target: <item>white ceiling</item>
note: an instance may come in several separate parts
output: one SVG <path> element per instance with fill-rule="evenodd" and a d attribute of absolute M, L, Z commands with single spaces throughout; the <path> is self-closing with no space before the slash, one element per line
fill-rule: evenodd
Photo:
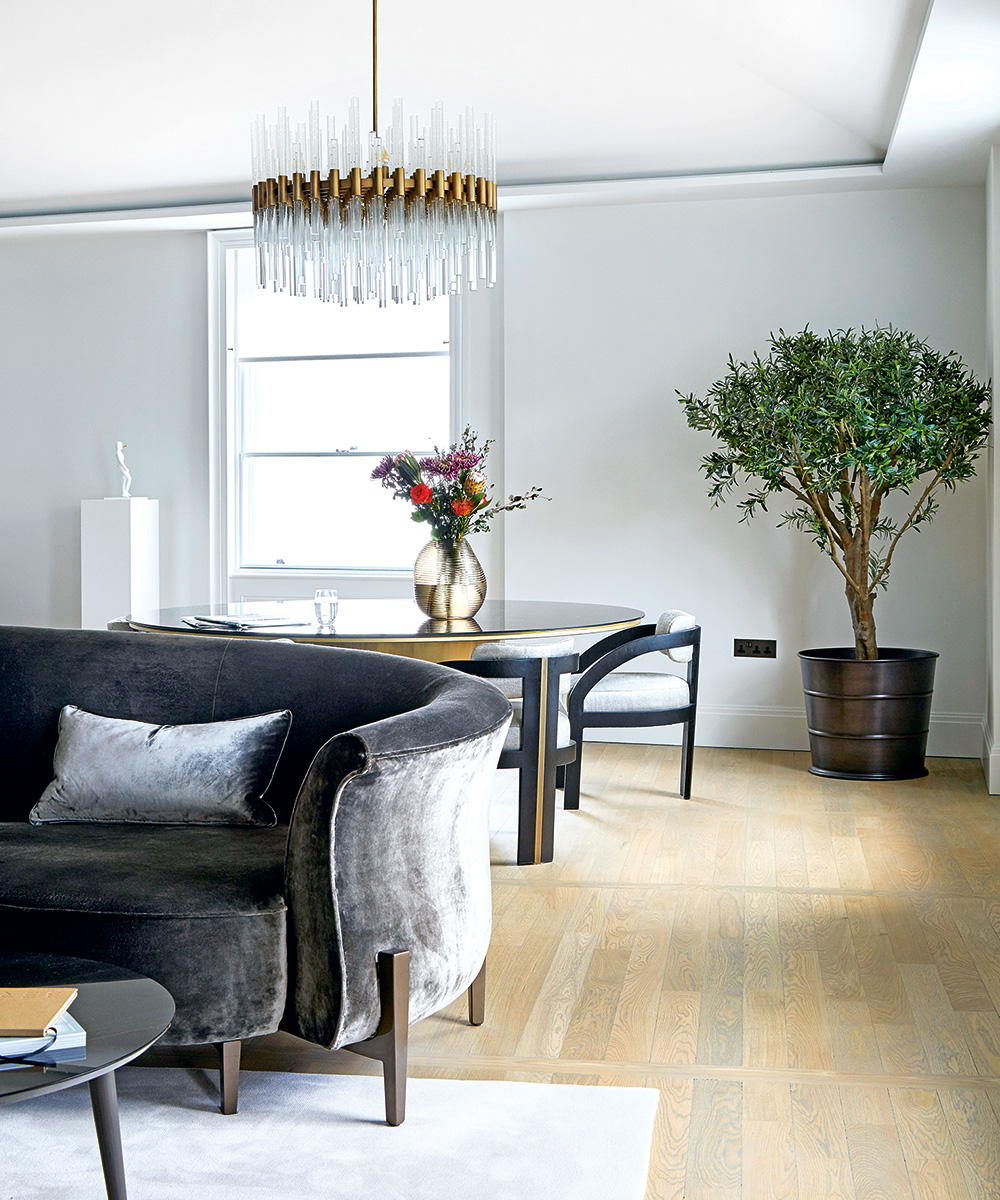
<path fill-rule="evenodd" d="M 891 142 L 888 168 L 907 180 L 983 179 L 986 147 L 1000 129 L 1000 0 L 935 0 L 928 20 L 929 0 L 635 0 L 613 7 L 604 0 L 508 0 L 488 6 L 461 0 L 380 0 L 379 70 L 382 111 L 400 94 L 409 110 L 424 115 L 437 97 L 456 115 L 468 103 L 494 111 L 500 132 L 500 182 L 515 184 L 881 163 Z M 370 0 L 174 0 L 160 6 L 131 0 L 53 0 L 27 5 L 4 0 L 0 41 L 0 214 L 245 199 L 249 182 L 248 127 L 253 114 L 287 104 L 294 121 L 314 96 L 342 119 L 349 97 L 360 94 L 364 113 L 370 93 Z"/>

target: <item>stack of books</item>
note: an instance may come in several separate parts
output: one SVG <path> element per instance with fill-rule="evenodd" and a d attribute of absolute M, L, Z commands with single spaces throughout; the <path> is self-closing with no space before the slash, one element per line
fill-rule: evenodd
<path fill-rule="evenodd" d="M 78 994 L 75 987 L 0 987 L 0 1070 L 26 1066 L 48 1065 L 86 1058 L 86 1031 L 67 1010 Z"/>

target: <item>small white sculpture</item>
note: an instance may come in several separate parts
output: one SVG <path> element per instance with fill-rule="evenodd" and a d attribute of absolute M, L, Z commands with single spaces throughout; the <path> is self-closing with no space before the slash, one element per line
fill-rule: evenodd
<path fill-rule="evenodd" d="M 132 478 L 130 471 L 126 465 L 123 452 L 127 444 L 117 440 L 116 445 L 116 454 L 118 466 L 122 476 L 122 498 L 131 498 L 130 490 Z"/>

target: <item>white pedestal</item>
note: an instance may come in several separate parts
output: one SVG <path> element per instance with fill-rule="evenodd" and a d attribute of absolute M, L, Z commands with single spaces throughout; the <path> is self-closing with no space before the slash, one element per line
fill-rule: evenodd
<path fill-rule="evenodd" d="M 159 608 L 159 533 L 158 500 L 143 497 L 119 498 L 81 501 L 81 624 L 83 628 L 105 629 L 109 621 L 127 614 L 152 611 Z"/>

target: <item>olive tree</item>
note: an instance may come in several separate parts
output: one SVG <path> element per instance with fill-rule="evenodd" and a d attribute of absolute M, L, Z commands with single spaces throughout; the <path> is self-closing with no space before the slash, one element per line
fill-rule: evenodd
<path fill-rule="evenodd" d="M 990 424 L 989 386 L 979 383 L 954 351 L 942 354 L 909 333 L 889 328 L 861 329 L 771 335 L 768 357 L 739 363 L 730 356 L 727 374 L 710 388 L 704 399 L 678 393 L 690 427 L 711 432 L 723 445 L 705 456 L 701 463 L 714 503 L 722 502 L 737 484 L 747 484 L 740 520 L 750 520 L 777 493 L 794 504 L 778 523 L 803 528 L 833 561 L 845 581 L 858 659 L 878 658 L 873 606 L 878 589 L 885 589 L 898 543 L 907 530 L 918 529 L 935 515 L 940 488 L 950 490 L 975 473 L 975 461 L 988 436 Z M 907 499 L 895 520 L 884 509 L 884 501 L 895 491 Z"/>

